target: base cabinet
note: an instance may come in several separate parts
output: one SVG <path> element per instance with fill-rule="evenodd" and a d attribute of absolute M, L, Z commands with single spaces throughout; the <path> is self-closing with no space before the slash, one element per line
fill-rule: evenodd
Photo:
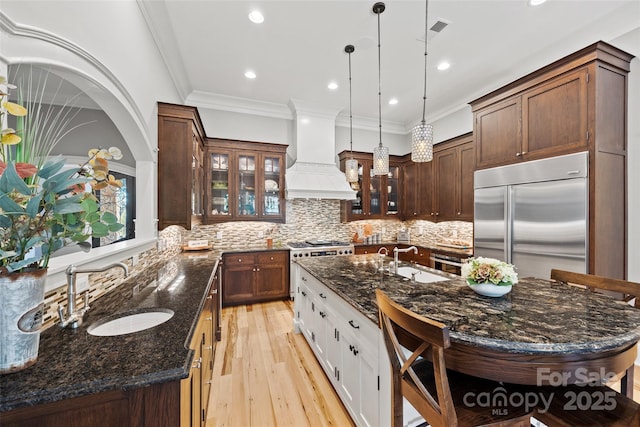
<path fill-rule="evenodd" d="M 295 288 L 295 317 L 296 329 L 303 334 L 333 386 L 357 426 L 381 426 L 381 411 L 388 411 L 388 408 L 381 408 L 379 404 L 380 397 L 378 365 L 379 331 L 375 324 L 351 307 L 336 294 L 300 267 L 295 265 L 297 281 Z"/>
<path fill-rule="evenodd" d="M 222 302 L 223 306 L 254 303 L 264 301 L 289 298 L 289 250 L 275 250 L 273 251 L 229 253 L 223 256 L 223 275 Z"/>
<path fill-rule="evenodd" d="M 215 349 L 215 345 L 219 332 L 219 312 L 220 304 L 219 300 L 220 266 L 213 271 L 210 279 L 209 292 L 206 296 L 202 312 L 198 320 L 196 330 L 189 347 L 194 351 L 189 377 L 181 381 L 181 416 L 180 427 L 187 427 L 206 426 L 207 408 L 211 387 Z"/>

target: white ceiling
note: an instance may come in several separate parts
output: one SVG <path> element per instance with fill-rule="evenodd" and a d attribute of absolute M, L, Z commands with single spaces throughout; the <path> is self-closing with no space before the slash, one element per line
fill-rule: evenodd
<path fill-rule="evenodd" d="M 356 0 L 327 1 L 298 0 L 294 1 L 138 0 L 140 7 L 178 87 L 187 103 L 245 112 L 250 105 L 259 114 L 286 115 L 289 99 L 298 99 L 326 106 L 343 108 L 342 119 L 348 117 L 348 55 L 343 51 L 346 44 L 356 45 L 352 58 L 353 114 L 355 123 L 378 123 L 377 18 L 372 11 L 373 1 Z M 435 120 L 486 93 L 598 40 L 610 40 L 640 26 L 640 2 L 636 0 L 551 0 L 538 7 L 530 7 L 525 0 L 430 0 L 429 5 L 429 28 L 438 19 L 450 21 L 449 27 L 429 39 L 427 121 Z M 387 131 L 405 132 L 421 119 L 424 70 L 424 20 L 425 2 L 420 0 L 386 0 L 386 11 L 381 14 L 382 117 Z M 248 14 L 254 7 L 265 15 L 264 24 L 254 24 L 248 20 Z M 437 63 L 446 59 L 453 65 L 446 73 L 436 70 Z M 248 69 L 255 70 L 257 78 L 249 81 L 243 74 Z M 339 83 L 339 89 L 330 92 L 326 86 L 331 80 Z M 390 97 L 399 98 L 396 106 L 386 104 Z"/>

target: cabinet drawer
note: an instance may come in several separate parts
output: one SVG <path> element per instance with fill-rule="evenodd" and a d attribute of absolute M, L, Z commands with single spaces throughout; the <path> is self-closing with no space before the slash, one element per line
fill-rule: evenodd
<path fill-rule="evenodd" d="M 237 254 L 228 254 L 224 255 L 224 263 L 226 267 L 231 267 L 235 265 L 251 265 L 256 264 L 256 260 L 257 258 L 255 254 L 245 253 L 239 253 Z"/>
<path fill-rule="evenodd" d="M 258 254 L 257 258 L 260 265 L 279 264 L 277 265 L 286 264 L 289 262 L 289 255 L 288 251 L 272 251 L 274 252 L 269 252 Z"/>

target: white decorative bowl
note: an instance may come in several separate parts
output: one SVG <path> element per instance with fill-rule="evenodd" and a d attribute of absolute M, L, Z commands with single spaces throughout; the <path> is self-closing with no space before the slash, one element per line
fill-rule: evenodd
<path fill-rule="evenodd" d="M 467 282 L 469 287 L 470 287 L 477 293 L 484 296 L 493 297 L 500 297 L 508 293 L 512 290 L 512 285 L 505 285 L 501 286 L 495 285 L 491 283 L 485 283 L 471 284 L 468 280 Z"/>

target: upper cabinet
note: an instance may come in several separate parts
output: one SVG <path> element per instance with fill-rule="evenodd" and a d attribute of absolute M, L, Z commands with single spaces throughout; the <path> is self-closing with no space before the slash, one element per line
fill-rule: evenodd
<path fill-rule="evenodd" d="M 204 144 L 205 133 L 197 109 L 193 107 L 162 103 L 158 103 L 158 226 L 160 230 L 170 225 L 179 225 L 185 228 L 189 229 L 194 225 L 202 222 L 204 210 Z"/>
<path fill-rule="evenodd" d="M 458 220 L 473 221 L 473 175 L 475 163 L 473 139 L 473 134 L 466 134 L 438 144 L 434 150 L 433 171 L 433 187 L 432 192 L 433 196 L 432 207 L 435 217 L 434 221 L 454 221 Z"/>
<path fill-rule="evenodd" d="M 598 123 L 606 112 L 605 104 L 597 99 L 620 95 L 620 89 L 608 95 L 603 92 L 609 85 L 624 87 L 629 66 L 629 55 L 603 42 L 599 42 L 537 71 L 470 103 L 474 116 L 474 134 L 476 145 L 476 169 L 480 169 L 588 150 L 597 137 L 596 132 L 603 130 L 606 139 L 609 125 L 602 122 L 604 129 Z"/>
<path fill-rule="evenodd" d="M 235 220 L 256 220 L 276 222 L 285 222 L 284 184 L 286 145 L 210 138 L 207 139 L 205 155 L 206 180 L 209 184 L 205 199 L 205 222 L 210 223 Z"/>
<path fill-rule="evenodd" d="M 352 156 L 358 163 L 358 169 L 359 179 L 357 183 L 351 183 L 352 189 L 356 191 L 356 200 L 341 202 L 341 222 L 365 219 L 381 219 L 398 216 L 401 200 L 400 172 L 402 163 L 400 158 L 396 156 L 390 156 L 390 166 L 388 175 L 373 175 L 373 162 L 372 153 L 343 151 L 339 155 L 341 171 L 345 171 L 345 162 Z"/>
<path fill-rule="evenodd" d="M 179 225 L 187 229 L 198 224 L 242 220 L 285 222 L 284 176 L 285 172 L 286 145 L 257 142 L 207 138 L 198 112 L 195 107 L 163 103 L 158 103 L 158 213 L 160 230 L 170 225 Z"/>
<path fill-rule="evenodd" d="M 438 144 L 434 145 L 434 156 L 432 162 L 415 163 L 410 160 L 410 155 L 406 156 L 403 168 L 403 184 L 404 192 L 403 219 L 426 219 L 434 222 L 443 221 L 473 221 L 473 176 L 475 161 L 473 139 L 473 135 L 469 133 Z"/>

